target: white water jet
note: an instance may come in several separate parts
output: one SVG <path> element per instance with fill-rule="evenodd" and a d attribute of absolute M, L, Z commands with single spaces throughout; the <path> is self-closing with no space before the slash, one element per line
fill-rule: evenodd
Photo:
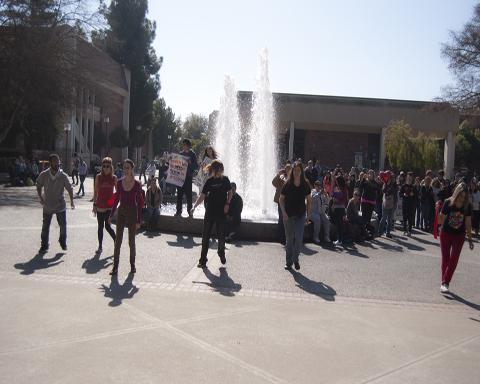
<path fill-rule="evenodd" d="M 220 160 L 224 163 L 225 173 L 231 181 L 236 183 L 238 191 L 243 191 L 244 187 L 242 184 L 241 171 L 240 146 L 241 128 L 237 100 L 237 94 L 234 81 L 232 77 L 226 75 L 224 81 L 224 93 L 220 101 L 220 106 L 215 127 L 215 140 L 214 147 L 218 153 Z"/>
<path fill-rule="evenodd" d="M 267 49 L 263 49 L 260 54 L 260 61 L 259 74 L 256 84 L 256 89 L 253 95 L 252 112 L 252 119 L 248 135 L 248 149 L 246 169 L 248 181 L 245 190 L 245 204 L 254 218 L 275 218 L 277 215 L 273 200 L 273 196 L 275 191 L 272 186 L 271 181 L 277 169 L 277 136 L 275 130 L 275 121 L 273 100 L 273 96 L 270 89 L 268 52 Z"/>
<path fill-rule="evenodd" d="M 243 133 L 239 117 L 238 98 L 233 79 L 229 76 L 225 76 L 224 87 L 224 93 L 220 101 L 220 106 L 215 128 L 215 147 L 224 166 L 226 174 L 230 180 L 236 182 L 238 192 L 243 196 L 244 204 L 243 218 L 254 220 L 276 219 L 277 211 L 273 199 L 275 191 L 272 185 L 271 181 L 277 169 L 277 142 L 276 137 L 273 98 L 270 88 L 268 72 L 268 53 L 265 48 L 260 55 L 259 75 L 256 84 L 256 89 L 253 95 L 251 115 L 251 121 L 244 125 Z"/>

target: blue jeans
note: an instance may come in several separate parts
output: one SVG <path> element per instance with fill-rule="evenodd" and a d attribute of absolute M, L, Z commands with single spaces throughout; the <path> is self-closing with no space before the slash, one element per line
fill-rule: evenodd
<path fill-rule="evenodd" d="M 392 223 L 392 221 L 394 217 L 394 213 L 395 209 L 394 208 L 386 209 L 388 208 L 383 208 L 381 221 L 380 221 L 379 225 L 379 229 L 378 231 L 379 235 L 383 235 L 383 234 L 386 228 L 386 234 L 390 234 Z"/>
<path fill-rule="evenodd" d="M 147 208 L 147 218 L 146 223 L 147 221 L 147 228 L 150 228 L 157 224 L 157 218 L 159 217 L 160 213 L 160 212 L 159 208 L 155 208 L 151 207 L 149 208 Z"/>
<path fill-rule="evenodd" d="M 286 265 L 290 266 L 294 263 L 298 263 L 300 250 L 303 244 L 303 240 L 305 224 L 305 213 L 304 215 L 290 217 L 284 222 L 286 241 Z"/>
<path fill-rule="evenodd" d="M 41 246 L 48 249 L 49 243 L 49 234 L 50 226 L 53 214 L 43 213 L 43 220 L 41 236 Z M 62 246 L 66 246 L 66 239 L 67 235 L 66 226 L 66 211 L 56 213 L 56 218 L 58 223 L 60 227 L 60 231 L 59 242 Z"/>

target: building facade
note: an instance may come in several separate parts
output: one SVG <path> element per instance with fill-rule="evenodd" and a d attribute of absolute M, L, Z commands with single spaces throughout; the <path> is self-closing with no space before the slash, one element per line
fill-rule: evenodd
<path fill-rule="evenodd" d="M 444 168 L 448 176 L 453 174 L 455 151 L 455 136 L 459 126 L 459 112 L 438 103 L 430 102 L 383 99 L 273 93 L 279 142 L 279 150 L 281 158 L 318 159 L 323 166 L 330 167 L 340 164 L 346 169 L 354 165 L 376 169 L 384 169 L 386 160 L 384 141 L 386 128 L 390 121 L 402 119 L 409 123 L 413 130 L 423 132 L 438 139 L 444 147 Z M 251 117 L 252 92 L 239 91 L 239 107 L 242 124 L 247 124 Z"/>

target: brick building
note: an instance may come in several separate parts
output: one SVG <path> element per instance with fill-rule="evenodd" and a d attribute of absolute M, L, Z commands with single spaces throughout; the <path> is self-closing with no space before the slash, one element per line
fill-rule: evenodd
<path fill-rule="evenodd" d="M 281 158 L 299 158 L 306 159 L 317 158 L 322 166 L 334 167 L 337 163 L 347 168 L 354 165 L 376 169 L 383 169 L 385 164 L 385 153 L 384 142 L 385 128 L 393 119 L 403 119 L 409 123 L 413 129 L 436 137 L 444 147 L 444 168 L 449 177 L 453 172 L 455 152 L 455 135 L 459 126 L 459 113 L 451 108 L 440 108 L 439 104 L 431 102 L 349 97 L 273 93 L 276 115 L 276 123 L 279 135 L 279 148 Z M 242 124 L 246 124 L 251 118 L 252 92 L 239 91 L 239 105 Z"/>

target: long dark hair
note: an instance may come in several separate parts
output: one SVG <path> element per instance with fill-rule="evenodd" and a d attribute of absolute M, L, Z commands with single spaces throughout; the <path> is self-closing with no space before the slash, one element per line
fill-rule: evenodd
<path fill-rule="evenodd" d="M 208 154 L 208 149 L 211 149 L 212 151 L 212 156 L 213 156 L 212 160 L 217 159 L 218 157 L 218 156 L 214 148 L 212 148 L 214 147 L 210 145 L 206 147 L 204 153 L 203 158 L 208 157 L 209 157 Z"/>
<path fill-rule="evenodd" d="M 295 161 L 293 165 L 292 164 L 292 169 L 287 179 L 286 184 L 290 184 L 294 185 L 294 169 L 297 167 L 301 168 L 300 183 L 301 186 L 306 188 L 311 189 L 311 187 L 309 183 L 305 177 L 304 170 L 302 163 L 299 161 Z"/>

